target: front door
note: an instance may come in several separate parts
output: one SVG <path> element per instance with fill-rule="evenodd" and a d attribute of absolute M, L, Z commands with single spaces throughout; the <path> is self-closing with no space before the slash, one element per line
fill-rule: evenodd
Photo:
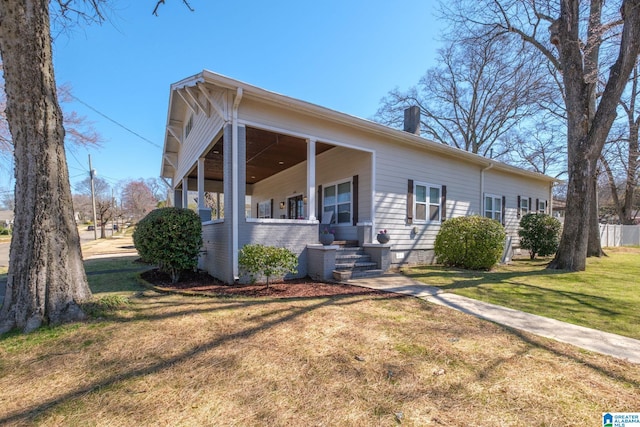
<path fill-rule="evenodd" d="M 304 219 L 305 215 L 304 210 L 303 196 L 301 195 L 288 198 L 288 219 Z"/>

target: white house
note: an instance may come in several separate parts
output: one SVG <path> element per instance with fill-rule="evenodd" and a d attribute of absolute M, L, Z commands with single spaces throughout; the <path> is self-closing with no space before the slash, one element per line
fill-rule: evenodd
<path fill-rule="evenodd" d="M 231 283 L 239 278 L 238 252 L 245 244 L 254 243 L 287 247 L 299 255 L 298 275 L 328 278 L 340 253 L 335 245 L 324 247 L 319 244 L 319 231 L 330 226 L 337 240 L 355 242 L 373 257 L 373 261 L 384 270 L 390 265 L 432 262 L 434 238 L 446 218 L 476 214 L 488 216 L 500 221 L 517 245 L 517 228 L 520 215 L 532 211 L 549 212 L 554 178 L 524 170 L 422 138 L 413 123 L 419 123 L 418 110 L 405 111 L 405 132 L 272 92 L 206 70 L 171 85 L 170 97 L 161 173 L 174 190 L 176 206 L 187 206 L 187 191 L 197 191 L 199 208 L 203 223 L 204 252 L 200 260 L 200 267 L 219 279 Z M 376 233 L 383 228 L 392 238 L 387 245 L 376 243 Z M 209 201 L 212 210 L 205 205 L 205 192 Z"/>

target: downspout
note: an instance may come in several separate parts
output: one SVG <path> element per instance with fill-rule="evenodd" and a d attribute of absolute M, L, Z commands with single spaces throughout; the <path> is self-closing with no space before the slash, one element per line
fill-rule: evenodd
<path fill-rule="evenodd" d="M 490 169 L 495 165 L 493 163 L 489 163 L 489 165 L 482 169 L 481 168 L 480 185 L 480 216 L 484 216 L 484 175 L 485 171 L 486 171 Z"/>
<path fill-rule="evenodd" d="M 243 89 L 238 87 L 232 110 L 232 264 L 234 280 L 239 280 L 238 252 L 239 250 L 239 206 L 240 206 L 238 194 L 239 181 L 238 168 L 238 110 L 243 94 Z"/>

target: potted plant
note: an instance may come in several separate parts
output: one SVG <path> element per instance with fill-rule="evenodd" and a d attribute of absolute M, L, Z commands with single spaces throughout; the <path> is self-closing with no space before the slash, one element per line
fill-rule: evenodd
<path fill-rule="evenodd" d="M 320 242 L 324 245 L 331 245 L 332 242 L 333 244 L 334 238 L 334 233 L 333 229 L 325 228 L 321 231 L 320 236 Z"/>
<path fill-rule="evenodd" d="M 385 244 L 389 242 L 390 238 L 389 234 L 388 234 L 386 229 L 384 230 L 380 230 L 380 231 L 377 235 L 377 239 L 380 244 Z"/>

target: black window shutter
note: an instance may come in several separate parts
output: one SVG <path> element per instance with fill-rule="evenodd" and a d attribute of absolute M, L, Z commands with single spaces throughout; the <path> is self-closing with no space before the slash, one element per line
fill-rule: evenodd
<path fill-rule="evenodd" d="M 353 204 L 353 210 L 352 214 L 353 220 L 353 225 L 356 226 L 358 222 L 358 207 L 359 203 L 358 188 L 358 175 L 354 175 L 352 180 L 352 184 Z"/>
<path fill-rule="evenodd" d="M 446 185 L 442 185 L 441 190 L 441 221 L 443 222 L 447 219 L 446 212 L 447 189 Z"/>
<path fill-rule="evenodd" d="M 319 185 L 318 188 L 316 198 L 317 196 L 317 217 L 318 221 L 322 222 L 323 206 L 323 200 L 322 185 Z"/>
<path fill-rule="evenodd" d="M 532 200 L 530 196 L 528 199 L 529 204 L 528 207 L 528 213 L 531 213 L 533 211 L 532 208 Z"/>
<path fill-rule="evenodd" d="M 521 196 L 517 196 L 517 218 L 520 218 L 521 216 Z"/>
<path fill-rule="evenodd" d="M 414 193 L 413 195 L 414 188 L 414 184 L 413 180 L 409 179 L 408 181 L 407 202 L 407 208 L 406 206 L 407 214 L 407 224 L 412 224 L 413 220 L 413 215 Z"/>
<path fill-rule="evenodd" d="M 539 199 L 536 198 L 535 211 L 537 213 L 538 213 L 539 203 Z"/>
<path fill-rule="evenodd" d="M 502 203 L 501 218 L 501 222 L 503 226 L 505 225 L 506 211 L 506 197 L 504 196 L 502 196 Z"/>
<path fill-rule="evenodd" d="M 274 213 L 274 198 L 270 199 L 270 212 L 269 217 L 271 218 L 275 218 Z"/>
<path fill-rule="evenodd" d="M 259 213 L 260 215 L 259 208 L 259 203 L 256 203 L 256 218 L 259 218 Z"/>

